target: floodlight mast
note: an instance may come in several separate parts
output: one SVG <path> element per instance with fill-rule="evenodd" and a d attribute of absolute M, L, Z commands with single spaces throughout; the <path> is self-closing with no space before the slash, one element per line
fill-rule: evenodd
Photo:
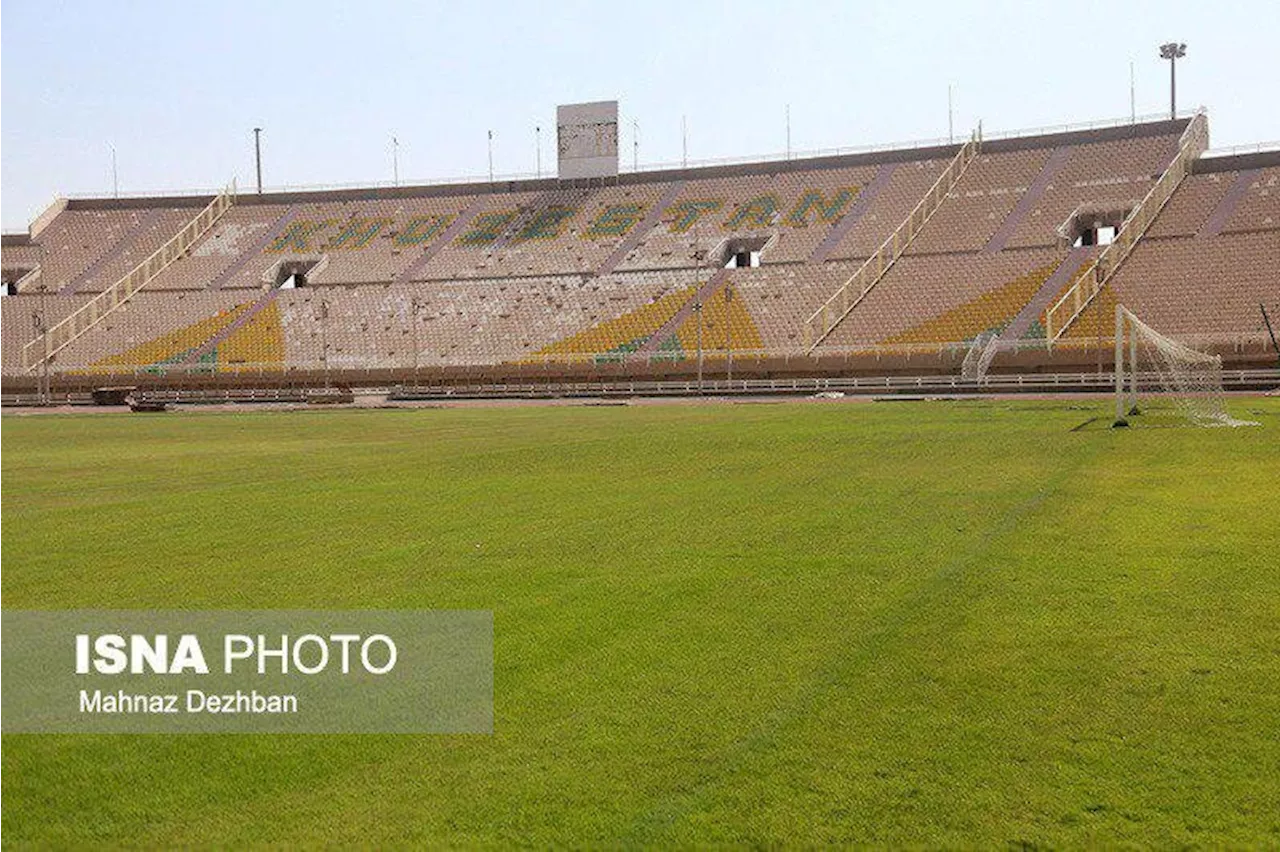
<path fill-rule="evenodd" d="M 1170 42 L 1160 46 L 1160 57 L 1170 61 L 1170 119 L 1175 121 L 1177 117 L 1176 108 L 1176 60 L 1186 56 L 1186 43 Z"/>

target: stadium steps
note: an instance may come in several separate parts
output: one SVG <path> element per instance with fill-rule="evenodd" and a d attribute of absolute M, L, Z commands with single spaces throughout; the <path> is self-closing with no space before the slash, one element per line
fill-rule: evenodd
<path fill-rule="evenodd" d="M 703 317 L 702 349 L 704 356 L 720 356 L 732 346 L 732 351 L 759 351 L 764 348 L 761 335 L 741 296 L 728 299 L 729 281 L 726 286 L 719 288 L 704 302 Z M 675 336 L 683 353 L 696 353 L 698 346 L 697 316 L 689 315 L 678 328 Z"/>
<path fill-rule="evenodd" d="M 1188 124 L 1179 139 L 1176 153 L 1146 195 L 1128 215 L 1118 229 L 1113 241 L 1103 249 L 1084 274 L 1077 277 L 1076 283 L 1047 310 L 1043 321 L 1050 347 L 1071 325 L 1117 272 L 1191 172 L 1192 163 L 1208 149 L 1208 122 L 1204 112 L 1200 110 Z"/>
<path fill-rule="evenodd" d="M 1072 248 L 1051 275 L 1047 277 L 1039 288 L 1002 332 L 999 339 L 1010 341 L 1019 339 L 1025 335 L 1040 318 L 1051 303 L 1057 299 L 1095 251 L 1095 246 L 1079 246 Z"/>
<path fill-rule="evenodd" d="M 663 194 L 657 203 L 652 206 L 646 215 L 618 245 L 593 273 L 596 277 L 611 273 L 619 263 L 638 247 L 650 230 L 661 222 L 661 218 L 667 209 L 677 198 L 685 186 L 685 182 L 678 181 L 671 184 Z"/>
<path fill-rule="evenodd" d="M 1239 171 L 1235 181 L 1201 228 L 1196 234 L 1196 237 L 1214 237 L 1220 234 L 1248 192 L 1253 182 L 1259 179 L 1262 174 L 1262 169 Z"/>
<path fill-rule="evenodd" d="M 59 296 L 76 293 L 79 287 L 94 277 L 96 273 L 121 255 L 137 240 L 138 236 L 162 217 L 164 210 L 155 208 L 147 215 L 143 216 L 130 228 L 102 255 L 58 291 Z"/>
<path fill-rule="evenodd" d="M 560 355 L 615 355 L 621 357 L 634 352 L 659 329 L 663 328 L 688 300 L 694 288 L 690 287 L 672 291 L 641 307 L 617 317 L 603 321 L 543 348 L 534 353 L 534 361 L 539 360 L 539 356 Z"/>
<path fill-rule="evenodd" d="M 1053 275 L 1056 266 L 1049 264 L 1019 276 L 935 316 L 905 331 L 881 341 L 888 345 L 919 343 L 949 343 L 972 340 L 984 332 L 999 332 L 1009 327 L 1011 316 L 1017 315 L 1019 306 L 1025 305 L 1030 298 L 1042 288 L 1044 281 Z"/>
<path fill-rule="evenodd" d="M 26 344 L 22 352 L 23 369 L 31 370 L 48 361 L 128 303 L 136 294 L 182 257 L 213 228 L 226 211 L 234 204 L 235 187 L 234 180 L 178 232 L 125 275 L 47 330 L 41 337 Z"/>
<path fill-rule="evenodd" d="M 684 322 L 692 316 L 695 305 L 700 303 L 705 306 L 727 280 L 729 270 L 723 268 L 718 270 L 699 287 L 694 288 L 692 293 L 676 313 L 637 348 L 637 354 L 650 354 L 658 351 L 663 343 L 676 334 Z"/>
<path fill-rule="evenodd" d="M 1052 153 L 1037 176 L 984 248 L 985 253 L 993 253 L 1001 251 L 1016 232 L 1018 228 L 1040 200 L 1056 175 L 1069 159 L 1074 149 L 1070 146 L 1058 146 Z"/>
<path fill-rule="evenodd" d="M 1110 340 L 1114 335 L 1114 313 L 1119 300 L 1115 287 L 1106 287 L 1098 292 L 1094 299 L 1081 311 L 1076 321 L 1061 334 L 1058 345 L 1065 345 L 1070 341 L 1081 341 L 1096 337 Z"/>
<path fill-rule="evenodd" d="M 431 260 L 438 255 L 441 250 L 450 245 L 468 227 L 487 202 L 486 197 L 477 197 L 463 212 L 456 216 L 439 236 L 424 248 L 419 256 L 397 275 L 393 279 L 393 283 L 402 283 L 412 281 Z"/>
<path fill-rule="evenodd" d="M 228 266 L 208 284 L 207 289 L 214 290 L 219 289 L 241 272 L 248 264 L 260 257 L 265 248 L 278 236 L 297 214 L 296 210 L 290 209 L 277 218 L 271 226 L 263 231 L 262 235 L 248 247 Z"/>
<path fill-rule="evenodd" d="M 218 329 L 216 333 L 201 345 L 194 349 L 181 363 L 192 364 L 215 353 L 218 347 L 234 334 L 249 324 L 257 315 L 274 302 L 280 291 L 278 288 L 272 288 L 247 308 L 239 313 L 231 322 Z"/>
<path fill-rule="evenodd" d="M 853 229 L 891 180 L 897 168 L 897 163 L 881 164 L 873 179 L 859 194 L 852 207 L 832 228 L 826 236 L 814 249 L 808 258 L 807 263 L 823 263 Z"/>
<path fill-rule="evenodd" d="M 258 311 L 210 353 L 211 360 L 220 372 L 259 368 L 263 365 L 282 366 L 285 359 L 284 336 L 278 302 L 273 300 Z"/>
<path fill-rule="evenodd" d="M 112 366 L 122 366 L 130 368 L 191 362 L 198 360 L 192 355 L 200 350 L 202 344 L 234 321 L 251 307 L 248 302 L 187 325 L 174 331 L 166 333 L 114 355 L 94 361 L 90 366 L 96 368 Z"/>
<path fill-rule="evenodd" d="M 508 249 L 532 241 L 521 237 L 538 219 L 544 212 L 553 208 L 572 208 L 575 212 L 582 208 L 586 200 L 592 193 L 592 189 L 573 189 L 565 190 L 557 189 L 542 193 L 521 206 L 498 240 L 489 245 L 483 247 L 486 256 L 495 257 Z"/>
<path fill-rule="evenodd" d="M 953 189 L 961 182 L 968 167 L 977 157 L 981 149 L 982 132 L 980 123 L 968 141 L 961 144 L 954 156 L 906 217 L 878 248 L 803 324 L 806 354 L 811 354 L 839 327 L 894 266 L 928 224 L 933 215 L 946 203 Z"/>
<path fill-rule="evenodd" d="M 1068 292 L 1077 286 L 1085 276 L 1092 273 L 1097 256 L 1102 252 L 1099 246 L 1090 247 L 1090 254 L 1079 268 L 1066 279 L 1061 291 L 1051 297 L 1043 310 L 1039 312 L 1036 319 L 1024 334 L 1023 338 L 1045 339 L 1047 333 L 1048 320 L 1047 315 L 1051 307 Z"/>

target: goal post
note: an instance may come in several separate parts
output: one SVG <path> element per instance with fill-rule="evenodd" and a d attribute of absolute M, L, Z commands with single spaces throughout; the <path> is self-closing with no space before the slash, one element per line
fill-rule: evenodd
<path fill-rule="evenodd" d="M 1130 419 L 1149 407 L 1160 408 L 1167 401 L 1175 413 L 1200 426 L 1225 426 L 1258 425 L 1250 421 L 1234 420 L 1226 412 L 1221 357 L 1197 351 L 1153 329 L 1122 305 L 1117 305 L 1115 311 L 1115 375 L 1114 379 L 1115 413 L 1114 427 L 1128 427 Z M 1149 402 L 1139 407 L 1140 393 Z"/>

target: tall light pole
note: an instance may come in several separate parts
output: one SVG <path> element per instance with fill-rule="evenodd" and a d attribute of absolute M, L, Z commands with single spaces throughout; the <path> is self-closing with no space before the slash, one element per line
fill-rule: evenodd
<path fill-rule="evenodd" d="M 113 187 L 113 197 L 119 199 L 118 171 L 117 166 L 117 156 L 115 147 L 112 143 L 109 147 L 111 154 L 112 179 Z"/>
<path fill-rule="evenodd" d="M 1136 95 L 1135 72 L 1134 62 L 1130 60 L 1130 95 L 1131 117 L 1131 123 L 1136 124 Z"/>
<path fill-rule="evenodd" d="M 418 316 L 421 303 L 417 297 L 413 297 L 411 301 L 411 310 L 412 322 L 414 355 L 413 362 L 413 371 L 414 389 L 417 390 L 419 383 L 419 339 Z"/>
<path fill-rule="evenodd" d="M 638 171 L 638 156 L 640 143 L 639 140 L 639 131 L 638 122 L 634 118 L 632 122 L 633 138 L 633 171 Z"/>
<path fill-rule="evenodd" d="M 39 288 L 39 310 L 33 315 L 34 332 L 42 342 L 42 349 L 41 372 L 38 387 L 39 404 L 43 406 L 50 404 L 51 398 L 49 378 L 48 329 L 45 299 L 46 293 L 46 284 L 41 284 Z"/>
<path fill-rule="evenodd" d="M 949 144 L 954 143 L 954 123 L 953 100 L 953 87 L 950 83 L 948 86 L 948 136 Z"/>
<path fill-rule="evenodd" d="M 1160 55 L 1162 59 L 1170 60 L 1170 119 L 1175 121 L 1177 117 L 1176 108 L 1176 61 L 1186 55 L 1186 43 L 1169 42 L 1160 46 Z"/>
<path fill-rule="evenodd" d="M 732 380 L 733 356 L 732 331 L 732 319 L 731 304 L 733 296 L 732 282 L 726 282 L 724 295 L 725 309 L 725 325 L 727 358 L 726 377 L 726 383 L 731 386 Z"/>
<path fill-rule="evenodd" d="M 697 387 L 699 395 L 703 393 L 703 305 L 700 297 L 694 296 L 697 300 L 694 306 L 694 310 L 697 320 Z"/>
<path fill-rule="evenodd" d="M 263 191 L 262 182 L 261 152 L 260 141 L 261 127 L 255 127 L 253 130 L 255 138 L 255 155 L 256 177 L 257 193 L 260 197 Z"/>
<path fill-rule="evenodd" d="M 398 138 L 393 135 L 392 140 L 393 178 L 393 184 L 398 187 L 399 186 L 398 167 Z"/>
<path fill-rule="evenodd" d="M 494 179 L 493 160 L 493 131 L 489 130 L 487 135 L 488 141 L 488 162 L 489 182 L 492 183 Z"/>
<path fill-rule="evenodd" d="M 328 327 L 329 311 L 329 307 L 326 300 L 322 299 L 320 303 L 319 320 L 320 318 L 322 341 L 322 364 L 324 384 L 324 390 L 327 392 L 330 388 L 329 357 Z"/>
<path fill-rule="evenodd" d="M 535 140 L 536 162 L 536 177 L 540 178 L 541 174 L 541 149 L 540 140 L 541 130 L 540 125 L 535 127 Z"/>

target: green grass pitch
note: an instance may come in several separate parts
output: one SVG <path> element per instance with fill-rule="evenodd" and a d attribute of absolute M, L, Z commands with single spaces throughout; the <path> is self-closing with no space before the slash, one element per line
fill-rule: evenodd
<path fill-rule="evenodd" d="M 491 736 L 4 736 L 2 833 L 8 845 L 417 845 L 645 846 L 842 844 L 956 846 L 1280 846 L 1280 399 L 1232 399 L 1231 413 L 1262 422 L 1256 429 L 1107 428 L 1108 401 L 553 407 L 21 417 L 3 419 L 5 608 L 487 608 L 495 613 L 495 733 Z"/>

